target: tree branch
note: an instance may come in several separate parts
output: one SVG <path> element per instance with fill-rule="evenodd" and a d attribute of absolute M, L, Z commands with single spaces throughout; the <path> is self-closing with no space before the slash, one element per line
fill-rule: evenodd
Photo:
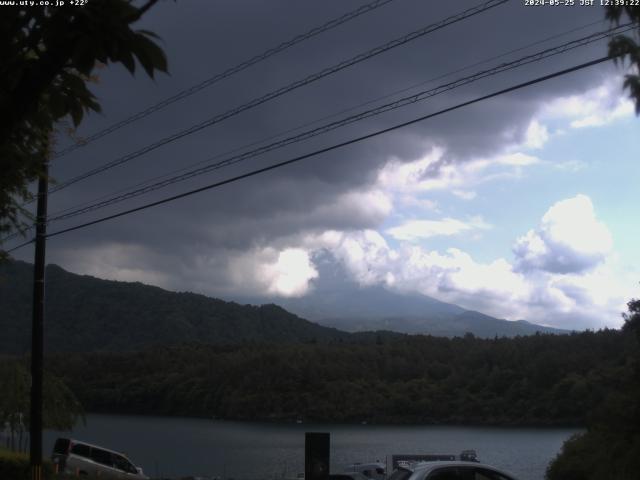
<path fill-rule="evenodd" d="M 156 4 L 159 0 L 148 0 L 146 4 L 145 4 L 137 10 L 137 12 L 133 17 L 131 21 L 131 23 L 136 21 L 140 19 L 143 14 L 145 13 Z"/>

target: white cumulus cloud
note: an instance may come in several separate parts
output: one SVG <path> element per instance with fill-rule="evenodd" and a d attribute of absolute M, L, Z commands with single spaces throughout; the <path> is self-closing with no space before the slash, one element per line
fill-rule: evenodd
<path fill-rule="evenodd" d="M 446 152 L 444 148 L 434 148 L 427 155 L 411 162 L 401 162 L 393 158 L 380 170 L 377 181 L 378 188 L 391 193 L 396 192 L 417 194 L 426 192 L 448 190 L 457 197 L 469 200 L 475 198 L 476 194 L 470 188 L 483 183 L 501 179 L 519 177 L 522 173 L 522 169 L 540 163 L 538 157 L 511 150 L 511 146 L 503 152 L 490 157 L 474 158 L 462 163 L 447 163 L 442 161 Z"/>
<path fill-rule="evenodd" d="M 623 94 L 620 88 L 622 81 L 617 75 L 604 80 L 602 84 L 589 90 L 584 93 L 557 98 L 543 107 L 540 114 L 543 118 L 556 119 L 562 119 L 568 121 L 571 128 L 581 128 L 603 126 L 621 118 L 633 116 L 634 110 L 633 102 Z"/>
<path fill-rule="evenodd" d="M 602 263 L 612 247 L 612 238 L 606 226 L 597 219 L 591 200 L 586 195 L 579 195 L 558 202 L 545 213 L 538 228 L 531 230 L 517 240 L 513 248 L 518 269 L 523 270 L 542 270 L 554 273 L 564 273 L 583 272 L 593 268 Z"/>
<path fill-rule="evenodd" d="M 271 247 L 257 249 L 237 255 L 229 260 L 229 277 L 233 283 L 244 291 L 253 293 L 287 297 L 304 295 L 310 287 L 310 281 L 319 275 L 313 264 L 309 252 L 301 248 L 286 248 L 280 251 Z"/>
<path fill-rule="evenodd" d="M 305 249 L 316 251 L 322 249 L 329 252 L 344 265 L 349 275 L 362 286 L 381 285 L 391 290 L 419 293 L 497 317 L 513 320 L 521 319 L 562 328 L 583 328 L 618 327 L 622 322 L 620 314 L 631 297 L 636 280 L 620 274 L 612 248 L 612 239 L 608 229 L 597 217 L 591 200 L 584 194 L 554 203 L 541 218 L 538 226 L 515 241 L 513 261 L 503 258 L 482 262 L 460 249 L 450 248 L 443 252 L 429 249 L 411 242 L 416 239 L 438 234 L 453 234 L 466 231 L 467 223 L 452 219 L 437 221 L 411 221 L 386 232 L 399 241 L 398 247 L 392 247 L 381 234 L 373 230 L 351 231 L 329 231 L 319 234 L 308 235 L 303 243 Z"/>
<path fill-rule="evenodd" d="M 446 218 L 439 220 L 409 220 L 398 226 L 389 229 L 385 232 L 398 240 L 415 241 L 436 236 L 450 236 L 455 235 L 472 230 L 492 228 L 480 217 L 474 217 L 467 222 L 451 218 Z"/>
<path fill-rule="evenodd" d="M 525 140 L 524 144 L 527 148 L 534 149 L 539 149 L 543 147 L 549 139 L 550 136 L 547 127 L 539 122 L 536 118 L 530 122 L 525 133 Z"/>
<path fill-rule="evenodd" d="M 473 191 L 469 191 L 457 189 L 452 190 L 452 192 L 455 196 L 464 200 L 472 200 L 476 198 L 477 196 L 477 192 Z"/>

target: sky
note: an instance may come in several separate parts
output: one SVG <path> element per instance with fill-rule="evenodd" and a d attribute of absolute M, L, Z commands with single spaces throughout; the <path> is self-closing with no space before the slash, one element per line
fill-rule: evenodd
<path fill-rule="evenodd" d="M 397 293 L 417 293 L 502 318 L 574 329 L 620 327 L 626 302 L 639 294 L 640 271 L 637 179 L 640 173 L 640 120 L 622 87 L 625 67 L 607 62 L 457 110 L 269 172 L 138 213 L 51 238 L 47 247 L 47 261 L 77 273 L 118 280 L 143 282 L 178 291 L 192 291 L 225 299 L 256 295 L 277 303 L 279 298 L 307 296 L 319 280 L 318 260 L 328 258 L 340 265 L 355 287 L 381 286 Z M 353 113 L 609 28 L 599 6 L 528 6 L 513 0 L 322 79 L 49 196 L 51 215 L 214 157 L 221 160 L 240 147 L 242 152 L 285 136 L 281 133 L 314 122 L 296 133 Z M 104 111 L 89 116 L 75 135 L 84 137 L 367 2 L 352 0 L 337 2 L 261 1 L 225 2 L 183 1 L 159 3 L 138 25 L 158 34 L 169 61 L 169 74 L 149 79 L 139 70 L 133 78 L 119 65 L 99 69 L 93 89 Z M 396 0 L 307 41 L 52 162 L 52 176 L 61 182 L 391 40 L 474 6 L 479 2 Z M 599 42 L 457 88 L 407 107 L 386 113 L 95 212 L 49 225 L 51 232 L 221 180 L 398 124 L 606 54 L 606 41 Z M 32 246 L 16 251 L 16 258 L 32 261 Z M 72 141 L 61 132 L 57 144 L 61 149 Z"/>

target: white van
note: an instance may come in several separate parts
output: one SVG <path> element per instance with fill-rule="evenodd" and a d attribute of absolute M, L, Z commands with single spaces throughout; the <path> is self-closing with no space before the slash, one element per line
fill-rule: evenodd
<path fill-rule="evenodd" d="M 122 479 L 149 479 L 143 473 L 142 469 L 134 465 L 124 454 L 77 440 L 65 438 L 58 438 L 55 443 L 52 455 L 52 461 L 58 467 L 56 471 L 78 475 L 91 475 Z"/>

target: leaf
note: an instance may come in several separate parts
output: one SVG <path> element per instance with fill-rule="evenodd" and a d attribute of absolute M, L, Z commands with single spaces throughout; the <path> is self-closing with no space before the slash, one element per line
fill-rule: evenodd
<path fill-rule="evenodd" d="M 132 55 L 130 50 L 122 49 L 119 59 L 120 61 L 131 74 L 135 74 L 135 61 Z"/>
<path fill-rule="evenodd" d="M 71 107 L 70 114 L 75 127 L 77 128 L 81 122 L 83 117 L 84 112 L 83 111 L 81 107 L 77 104 L 76 104 Z"/>
<path fill-rule="evenodd" d="M 640 75 L 626 75 L 624 82 L 624 88 L 628 88 L 630 92 L 630 97 L 635 100 L 635 111 L 636 115 L 640 115 Z"/>
<path fill-rule="evenodd" d="M 133 41 L 134 48 L 133 50 L 138 59 L 149 76 L 153 78 L 154 74 L 154 69 L 165 72 L 167 71 L 167 59 L 162 49 L 143 34 L 139 33 L 136 33 Z"/>
<path fill-rule="evenodd" d="M 155 39 L 160 40 L 160 38 L 158 35 L 151 31 L 143 29 L 141 29 L 137 31 L 137 32 L 142 34 L 148 37 L 154 38 Z"/>
<path fill-rule="evenodd" d="M 86 90 L 85 81 L 79 76 L 69 72 L 63 77 L 64 84 L 70 91 L 73 94 L 79 94 L 85 90 Z"/>
<path fill-rule="evenodd" d="M 67 112 L 65 108 L 65 103 L 63 98 L 59 91 L 54 90 L 49 93 L 49 107 L 52 115 L 54 119 L 62 118 Z"/>
<path fill-rule="evenodd" d="M 72 62 L 73 66 L 80 72 L 85 75 L 89 75 L 91 72 L 95 63 L 95 57 L 92 53 L 90 48 L 86 42 L 79 42 L 76 47 L 73 53 Z"/>

